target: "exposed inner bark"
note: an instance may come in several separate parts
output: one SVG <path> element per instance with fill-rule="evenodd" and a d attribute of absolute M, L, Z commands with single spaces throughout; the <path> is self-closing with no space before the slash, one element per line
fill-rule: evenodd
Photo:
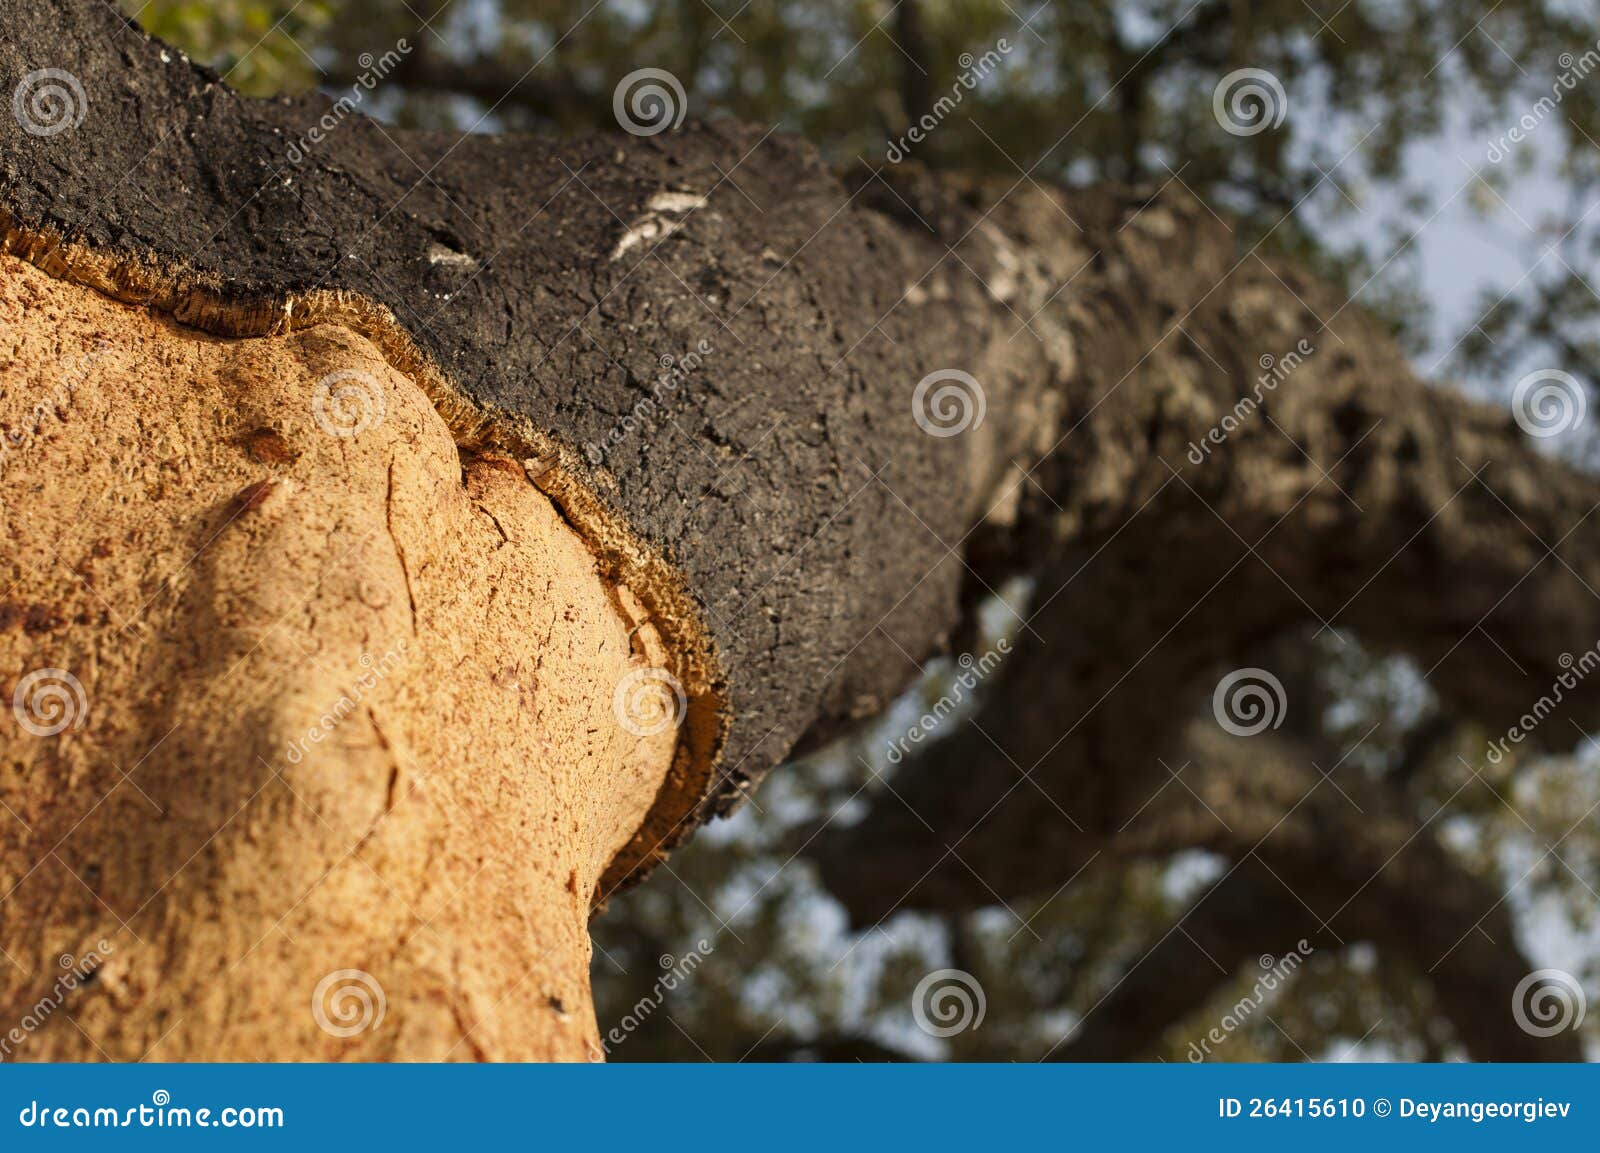
<path fill-rule="evenodd" d="M 599 1050 L 588 988 L 588 915 L 602 875 L 654 806 L 673 759 L 681 707 L 652 671 L 670 666 L 669 653 L 627 589 L 602 580 L 595 557 L 515 460 L 462 455 L 431 401 L 359 334 L 332 324 L 258 340 L 217 340 L 0 256 L 0 323 L 9 339 L 0 375 L 0 425 L 5 427 L 0 681 L 20 723 L 0 726 L 1 1016 L 19 1021 L 60 976 L 59 958 L 110 949 L 101 966 L 14 1054 L 34 1058 L 582 1059 Z"/>
<path fill-rule="evenodd" d="M 1569 654 L 1600 637 L 1600 489 L 1593 478 L 1532 449 L 1507 415 L 1426 385 L 1357 301 L 1239 240 L 1181 187 L 1073 189 L 977 184 L 904 166 L 839 179 L 803 143 L 724 122 L 654 139 L 512 139 L 389 130 L 350 115 L 299 160 L 285 146 L 333 112 L 326 100 L 247 101 L 95 0 L 0 0 L 0 71 L 60 63 L 94 93 L 91 111 L 71 132 L 35 137 L 0 116 L 0 228 L 6 248 L 54 275 L 154 306 L 217 335 L 278 336 L 236 344 L 191 340 L 241 358 L 297 349 L 300 428 L 310 387 L 362 342 L 422 388 L 415 422 L 438 432 L 437 491 L 456 493 L 458 468 L 429 398 L 461 445 L 555 460 L 540 482 L 596 551 L 604 578 L 633 586 L 684 674 L 690 715 L 666 784 L 600 887 L 635 875 L 711 813 L 728 811 L 773 764 L 879 710 L 972 620 L 972 604 L 1012 575 L 1036 578 L 1039 609 L 987 689 L 978 723 L 930 747 L 861 823 L 815 839 L 827 884 L 862 924 L 908 907 L 954 912 L 1055 891 L 1096 850 L 1165 852 L 1197 843 L 1304 878 L 1320 913 L 1427 961 L 1487 902 L 1393 795 L 1373 801 L 1391 820 L 1362 822 L 1316 804 L 1279 826 L 1305 775 L 1245 798 L 1224 751 L 1185 732 L 1219 668 L 1306 625 L 1350 631 L 1415 659 L 1446 706 L 1498 730 L 1540 697 Z M 278 702 L 341 688 L 364 647 L 411 627 L 541 645 L 565 624 L 535 589 L 491 596 L 492 579 L 440 575 L 523 538 L 483 516 L 414 526 L 393 498 L 424 482 L 381 456 L 402 406 L 356 439 L 315 438 L 322 465 L 248 399 L 262 381 L 241 370 L 116 412 L 128 444 L 183 427 L 159 409 L 211 396 L 202 413 L 269 458 L 244 469 L 221 450 L 190 486 L 207 493 L 182 540 L 130 522 L 140 553 L 173 557 L 167 569 L 118 568 L 69 497 L 73 476 L 122 478 L 105 503 L 127 518 L 167 475 L 101 432 L 56 464 L 19 470 L 38 493 L 7 512 L 35 560 L 6 643 L 72 629 L 121 629 L 151 601 L 127 637 L 50 663 L 128 679 L 128 694 L 90 692 L 133 736 L 112 747 L 121 770 L 84 753 L 41 786 L 18 766 L 4 796 L 28 828 L 65 829 L 112 783 L 112 802 L 215 818 L 129 855 L 159 885 L 255 789 L 297 782 L 268 755 L 297 728 Z M 522 812 L 579 803 L 576 782 L 542 783 L 540 796 L 477 794 L 512 770 L 449 782 L 470 820 L 404 854 L 373 807 L 396 739 L 382 714 L 344 722 L 332 745 L 372 728 L 359 796 L 306 797 L 370 836 L 355 861 L 414 878 L 417 908 L 442 868 Z M 332 669 L 305 683 L 260 674 L 250 695 L 179 660 L 194 628 L 251 666 L 289 627 L 252 635 L 236 617 L 241 592 L 280 583 L 324 606 L 292 651 L 328 655 Z M 317 584 L 332 540 L 304 524 L 269 566 L 244 547 L 346 468 L 341 497 L 364 514 L 388 594 L 370 606 L 353 578 Z M 1118 835 L 1188 751 L 1269 843 L 1221 843 L 1208 814 L 1154 808 Z M 121 824 L 99 824 L 93 837 L 75 835 L 21 881 L 51 870 L 84 907 L 144 924 L 114 880 L 112 862 L 70 856 L 71 845 L 119 846 Z M 434 717 L 467 713 L 454 650 L 435 640 L 381 685 Z M 1526 959 L 1470 935 L 1433 982 L 1456 1011 L 1501 990 Z M 912 413 L 918 380 L 950 368 L 974 375 L 988 415 L 955 436 L 933 436 Z M 198 792 L 181 767 L 254 733 L 237 797 Z M 658 362 L 711 340 L 712 367 L 642 417 Z M 1372 866 L 1451 893 L 1427 919 L 1379 882 L 1335 915 Z M 1556 743 L 1600 714 L 1591 682 L 1535 738 Z M 618 815 L 577 834 L 595 870 L 629 822 Z M 470 461 L 465 474 L 490 510 L 513 474 Z M 259 907 L 298 920 L 314 902 L 290 882 Z M 329 941 L 364 940 L 373 919 L 333 910 Z M 114 735 L 93 728 L 46 743 L 53 758 Z M 412 961 L 433 930 L 395 931 L 389 953 Z M 478 898 L 457 902 L 465 936 L 493 923 Z M 180 357 L 119 387 L 156 388 L 190 362 Z M 1484 1056 L 1524 1050 L 1484 1026 L 1471 1039 Z M 1262 393 L 1260 375 L 1305 343 L 1315 347 Z M 58 915 L 46 895 L 7 944 Z M 200 1015 L 213 1022 L 258 1012 L 224 998 Z M 179 974 L 190 1002 L 218 986 L 199 970 Z M 527 934 L 568 933 L 567 905 Z M 137 763 L 177 714 L 209 723 L 183 726 Z M 317 845 L 315 820 L 273 832 Z M 585 685 L 583 668 L 552 672 L 539 683 Z M 446 730 L 403 739 L 437 755 Z M 41 445 L 64 432 L 24 414 Z M 117 356 L 156 350 L 120 335 Z M 487 757 L 502 728 L 468 742 Z M 150 782 L 148 806 L 119 774 Z M 187 432 L 178 459 L 212 441 Z M 488 966 L 513 946 L 483 940 Z M 1084 1053 L 1125 1043 L 1085 1037 Z M 160 939 L 189 931 L 175 914 Z"/>
<path fill-rule="evenodd" d="M 325 318 L 355 325 L 433 395 L 462 439 L 509 437 L 557 460 L 563 509 L 650 607 L 688 671 L 690 765 L 702 793 L 684 812 L 651 819 L 670 842 L 733 806 L 801 741 L 883 707 L 908 681 L 902 651 L 931 656 L 960 621 L 961 539 L 1017 456 L 1047 448 L 1071 358 L 1044 303 L 1087 254 L 1065 240 L 1030 253 L 983 219 L 985 192 L 960 193 L 929 179 L 891 190 L 848 188 L 810 145 L 788 134 L 723 121 L 644 140 L 612 133 L 571 140 L 417 131 L 382 126 L 321 96 L 253 101 L 139 29 L 105 0 L 0 0 L 0 73 L 26 75 L 44 59 L 76 76 L 93 106 L 69 132 L 33 135 L 14 117 L 0 117 L 0 226 L 7 249 L 44 268 L 225 335 L 254 335 Z M 961 436 L 932 437 L 913 416 L 910 394 L 930 372 L 971 372 L 986 394 L 988 417 Z M 704 345 L 705 364 L 656 405 L 661 362 Z M 1052 199 L 1028 197 L 1041 231 L 1071 227 Z M 651 864 L 652 841 L 623 864 Z M 1032 332 L 1017 340 L 1015 319 L 1033 316 Z"/>

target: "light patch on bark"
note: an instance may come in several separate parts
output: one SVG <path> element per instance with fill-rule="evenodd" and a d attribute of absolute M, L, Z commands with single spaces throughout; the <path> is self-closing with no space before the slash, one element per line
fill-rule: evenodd
<path fill-rule="evenodd" d="M 430 265 L 444 265 L 471 269 L 477 266 L 476 259 L 465 253 L 453 250 L 442 244 L 434 243 L 428 247 L 427 256 Z"/>
<path fill-rule="evenodd" d="M 611 256 L 613 263 L 628 252 L 648 242 L 663 240 L 681 227 L 685 221 L 681 218 L 705 205 L 707 200 L 705 196 L 684 192 L 662 191 L 653 195 L 647 204 L 645 213 L 633 221 L 614 247 Z"/>
<path fill-rule="evenodd" d="M 991 242 L 995 268 L 985 280 L 985 287 L 993 299 L 1000 303 L 1008 303 L 1017 297 L 1021 291 L 1023 262 L 1012 243 L 998 228 L 986 219 L 979 228 Z"/>

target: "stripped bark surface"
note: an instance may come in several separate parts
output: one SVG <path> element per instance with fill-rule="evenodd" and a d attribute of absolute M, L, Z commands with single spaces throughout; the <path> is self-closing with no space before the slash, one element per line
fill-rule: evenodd
<path fill-rule="evenodd" d="M 828 884 L 862 924 L 902 907 L 959 910 L 1054 888 L 1121 830 L 1189 748 L 1188 725 L 1221 669 L 1308 625 L 1413 657 L 1450 709 L 1502 729 L 1560 672 L 1559 657 L 1600 638 L 1600 484 L 1528 445 L 1508 415 L 1419 380 L 1387 332 L 1352 299 L 1262 250 L 1242 248 L 1226 222 L 1177 187 L 1068 189 L 963 180 L 914 168 L 836 173 L 803 142 L 721 121 L 650 139 L 461 136 L 390 129 L 316 97 L 249 101 L 97 0 L 0 0 L 0 75 L 65 67 L 89 95 L 81 124 L 47 137 L 0 119 L 0 221 L 8 251 L 43 270 L 214 334 L 245 338 L 334 323 L 358 335 L 432 400 L 460 449 L 536 462 L 536 482 L 596 555 L 604 579 L 636 592 L 688 697 L 680 748 L 651 811 L 600 881 L 603 893 L 636 878 L 705 819 L 733 808 L 773 766 L 884 709 L 933 655 L 966 642 L 978 602 L 1011 577 L 1034 578 L 1035 604 L 974 725 L 924 750 L 894 799 L 815 842 Z M 912 397 L 929 374 L 968 373 L 984 406 L 950 436 Z M 1522 959 L 1501 950 L 1443 1000 L 1497 992 Z M 1564 703 L 1572 720 L 1593 720 L 1600 689 L 1586 684 Z M 663 397 L 650 382 L 694 350 L 696 368 Z M 1280 367 L 1294 366 L 1243 411 L 1268 358 Z M 1420 871 L 1449 864 L 1427 836 L 1412 847 Z M 1393 842 L 1361 829 L 1360 863 Z M 1226 412 L 1238 415 L 1223 440 L 1207 439 Z M 1470 901 L 1438 916 L 1457 927 Z"/>

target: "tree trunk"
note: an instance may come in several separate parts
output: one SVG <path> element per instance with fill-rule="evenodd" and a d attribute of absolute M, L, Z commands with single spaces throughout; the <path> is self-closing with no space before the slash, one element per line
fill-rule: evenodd
<path fill-rule="evenodd" d="M 16 708 L 5 731 L 4 950 L 0 997 L 10 1022 L 31 1014 L 41 1026 L 15 1049 L 26 1058 L 581 1058 L 599 1049 L 588 989 L 588 913 L 602 873 L 643 821 L 671 765 L 676 702 L 654 678 L 668 654 L 627 590 L 602 580 L 591 552 L 514 460 L 460 454 L 432 403 L 364 338 L 334 323 L 254 340 L 217 340 L 1 256 L 0 312 L 11 349 L 5 371 L 7 628 L 0 649 Z M 57 959 L 93 957 L 93 982 L 47 1014 L 31 1010 L 64 973 Z"/>
<path fill-rule="evenodd" d="M 1592 480 L 1530 451 L 1504 416 L 1420 386 L 1383 332 L 1305 275 L 1240 252 L 1227 226 L 1179 189 L 1060 190 L 933 177 L 909 165 L 841 181 L 802 142 L 727 123 L 571 142 L 394 131 L 323 99 L 248 101 L 96 0 L 0 0 L 0 75 L 17 84 L 17 116 L 0 119 L 7 492 L 0 678 L 19 703 L 0 747 L 0 940 L 9 958 L 0 1004 L 14 1018 L 41 1004 L 61 955 L 97 957 L 92 976 L 18 1048 L 31 1056 L 580 1057 L 595 1051 L 584 918 L 787 757 L 880 710 L 971 623 L 973 604 L 1008 575 L 1049 576 L 1058 601 L 1030 634 L 1063 642 L 1046 666 L 1089 715 L 1139 667 L 1145 706 L 1118 705 L 1059 750 L 1028 717 L 1006 731 L 1024 769 L 1045 763 L 1055 805 L 1121 820 L 1209 661 L 1320 613 L 1366 626 L 1387 619 L 1360 596 L 1377 569 L 1417 651 L 1441 652 L 1476 611 L 1494 612 L 1527 541 L 1446 506 L 1458 469 L 1493 459 L 1508 479 L 1493 495 L 1551 542 L 1599 495 Z M 858 918 L 901 901 L 956 908 L 973 897 L 965 877 L 934 871 L 877 815 L 840 842 L 833 880 Z M 1223 526 L 1278 534 L 1243 612 L 1200 616 L 1174 660 L 1128 666 L 1211 581 L 1228 577 Z M 983 875 L 1006 892 L 1052 886 L 1071 853 L 1038 810 L 994 825 Z M 1260 372 L 1310 335 L 1324 351 L 1270 415 L 1238 435 L 1236 454 L 1184 458 Z M 1593 605 L 1556 574 L 1532 582 L 1506 605 L 1534 623 L 1509 642 L 1540 671 L 1575 625 L 1592 637 Z M 1440 679 L 1469 703 L 1513 707 L 1502 682 L 1446 667 Z M 1072 587 L 1072 573 L 1148 512 L 1126 539 L 1128 566 Z M 878 860 L 908 888 L 853 897 L 846 863 Z M 1370 510 L 1358 529 L 1306 462 L 1297 440 Z M 941 828 L 957 794 L 939 760 L 919 779 Z M 1600 567 L 1587 529 L 1564 546 L 1580 572 Z M 1282 571 L 1329 599 L 1315 610 L 1278 589 Z"/>

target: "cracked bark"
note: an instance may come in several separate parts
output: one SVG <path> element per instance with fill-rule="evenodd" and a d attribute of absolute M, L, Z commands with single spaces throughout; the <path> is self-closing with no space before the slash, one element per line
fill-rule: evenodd
<path fill-rule="evenodd" d="M 0 423 L 31 432 L 5 459 L 5 594 L 51 607 L 40 627 L 0 631 L 8 714 L 0 739 L 0 945 L 0 1010 L 8 1059 L 585 1059 L 599 1047 L 588 987 L 588 919 L 603 873 L 643 820 L 670 768 L 676 732 L 618 723 L 612 690 L 665 657 L 658 635 L 599 575 L 593 555 L 513 461 L 461 454 L 430 401 L 359 336 L 330 324 L 271 338 L 219 341 L 0 256 L 0 316 L 10 347 L 0 375 Z M 333 367 L 360 375 L 383 419 L 349 438 L 320 427 L 307 400 Z M 94 358 L 62 407 L 35 420 L 26 407 L 79 347 Z M 59 958 L 94 954 L 93 980 L 58 1002 Z M 30 690 L 26 675 L 55 669 Z"/>
<path fill-rule="evenodd" d="M 1443 700 L 1496 728 L 1552 682 L 1558 655 L 1600 635 L 1594 481 L 1528 448 L 1505 415 L 1419 383 L 1383 329 L 1327 287 L 1267 255 L 1243 252 L 1225 223 L 1178 189 L 1021 190 L 902 168 L 840 180 L 800 141 L 724 122 L 651 138 L 466 137 L 383 129 L 320 98 L 247 101 L 97 0 L 0 0 L 0 73 L 14 78 L 46 65 L 71 70 L 89 98 L 81 123 L 49 136 L 0 117 L 0 223 L 7 251 L 50 275 L 244 344 L 338 328 L 427 397 L 455 446 L 470 456 L 529 462 L 538 488 L 593 554 L 601 585 L 631 589 L 688 701 L 674 757 L 654 801 L 597 879 L 601 895 L 637 878 L 704 819 L 733 808 L 773 765 L 878 711 L 970 626 L 972 605 L 1010 575 L 1034 575 L 1042 608 L 993 682 L 980 725 L 926 750 L 903 790 L 937 835 L 885 809 L 822 841 L 825 878 L 861 921 L 896 903 L 957 910 L 985 902 L 963 866 L 928 867 L 951 841 L 1001 895 L 1047 892 L 1083 857 L 1057 810 L 1104 837 L 1147 796 L 1208 678 L 1235 655 L 1312 619 L 1418 658 Z M 912 414 L 911 393 L 928 373 L 956 367 L 981 382 L 986 418 L 956 436 L 930 436 Z M 1304 339 L 1316 347 L 1252 416 L 1194 463 L 1187 454 L 1259 375 L 1262 356 L 1285 357 Z M 8 759 L 7 804 L 81 812 L 56 781 L 43 791 Z M 704 364 L 651 409 L 651 379 L 706 340 Z M 1070 729 L 1036 705 L 1041 685 L 1072 703 Z M 3 674 L 14 680 L 34 659 L 30 639 Z M 735 167 L 744 197 L 711 193 Z M 997 745 L 1018 768 L 983 773 Z M 138 438 L 154 435 L 163 417 L 141 412 Z"/>

